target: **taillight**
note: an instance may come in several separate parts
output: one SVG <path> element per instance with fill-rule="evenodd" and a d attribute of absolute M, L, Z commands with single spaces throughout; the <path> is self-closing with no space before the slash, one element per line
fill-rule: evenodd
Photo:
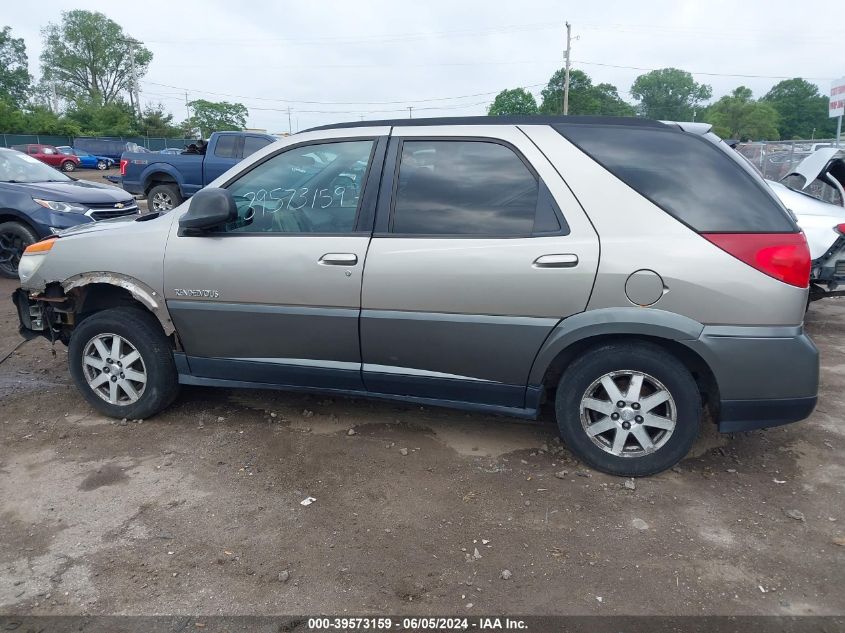
<path fill-rule="evenodd" d="M 120 162 L 120 174 L 121 176 L 125 176 L 126 172 L 126 168 L 129 160 L 125 160 L 121 159 Z"/>
<path fill-rule="evenodd" d="M 834 227 L 834 231 L 835 230 L 842 235 L 845 235 L 845 223 L 841 224 L 839 224 L 835 226 Z"/>
<path fill-rule="evenodd" d="M 726 252 L 767 275 L 791 285 L 802 288 L 808 287 L 811 264 L 811 259 L 805 236 L 801 233 L 773 234 L 723 234 L 712 233 L 701 235 Z"/>

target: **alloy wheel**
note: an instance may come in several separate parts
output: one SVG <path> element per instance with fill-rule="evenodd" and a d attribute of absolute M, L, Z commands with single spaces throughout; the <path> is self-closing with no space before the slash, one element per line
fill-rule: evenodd
<path fill-rule="evenodd" d="M 592 442 L 604 451 L 619 457 L 638 457 L 653 453 L 662 447 L 671 437 L 677 422 L 677 408 L 671 394 L 661 382 L 647 373 L 631 370 L 608 372 L 593 382 L 581 397 L 580 416 L 583 429 Z"/>
<path fill-rule="evenodd" d="M 16 275 L 21 257 L 28 243 L 23 237 L 10 231 L 5 231 L 0 234 L 0 269 L 6 272 L 10 275 Z"/>
<path fill-rule="evenodd" d="M 124 406 L 137 402 L 144 392 L 147 382 L 147 371 L 140 353 L 126 338 L 112 333 L 104 333 L 94 337 L 85 344 L 83 355 L 83 370 L 86 381 L 93 392 L 110 404 Z"/>
<path fill-rule="evenodd" d="M 150 202 L 153 211 L 167 211 L 173 209 L 173 201 L 171 196 L 163 192 L 156 192 Z"/>

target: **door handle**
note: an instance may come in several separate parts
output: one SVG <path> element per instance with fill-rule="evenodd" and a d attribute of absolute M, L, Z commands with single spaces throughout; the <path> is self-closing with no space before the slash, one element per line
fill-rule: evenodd
<path fill-rule="evenodd" d="M 323 265 L 348 266 L 353 266 L 357 264 L 358 260 L 357 255 L 352 253 L 326 253 L 319 259 L 319 263 Z"/>
<path fill-rule="evenodd" d="M 577 266 L 579 260 L 576 254 L 551 254 L 541 256 L 534 260 L 533 267 L 538 268 L 571 268 Z"/>

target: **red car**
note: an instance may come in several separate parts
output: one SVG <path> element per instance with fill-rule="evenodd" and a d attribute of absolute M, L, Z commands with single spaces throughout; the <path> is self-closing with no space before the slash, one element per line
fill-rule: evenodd
<path fill-rule="evenodd" d="M 50 145 L 36 144 L 24 144 L 22 145 L 13 145 L 12 149 L 17 150 L 51 166 L 59 168 L 63 171 L 68 172 L 74 171 L 80 164 L 80 159 L 74 155 L 68 155 L 60 153 L 56 147 Z"/>

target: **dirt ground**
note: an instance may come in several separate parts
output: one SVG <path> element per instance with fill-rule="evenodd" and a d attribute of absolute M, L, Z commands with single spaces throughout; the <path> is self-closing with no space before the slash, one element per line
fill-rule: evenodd
<path fill-rule="evenodd" d="M 37 340 L 24 344 L 0 365 L 0 614 L 480 614 L 795 614 L 840 615 L 845 613 L 845 429 L 840 408 L 845 404 L 845 302 L 832 300 L 812 305 L 806 324 L 822 353 L 822 390 L 818 408 L 809 422 L 728 437 L 706 431 L 692 455 L 671 471 L 635 483 L 589 471 L 559 446 L 551 424 L 530 425 L 492 416 L 380 402 L 268 392 L 187 388 L 166 413 L 140 423 L 109 420 L 93 412 L 71 386 L 64 347 Z M 16 284 L 0 281 L 0 359 L 21 341 L 9 296 Z"/>

